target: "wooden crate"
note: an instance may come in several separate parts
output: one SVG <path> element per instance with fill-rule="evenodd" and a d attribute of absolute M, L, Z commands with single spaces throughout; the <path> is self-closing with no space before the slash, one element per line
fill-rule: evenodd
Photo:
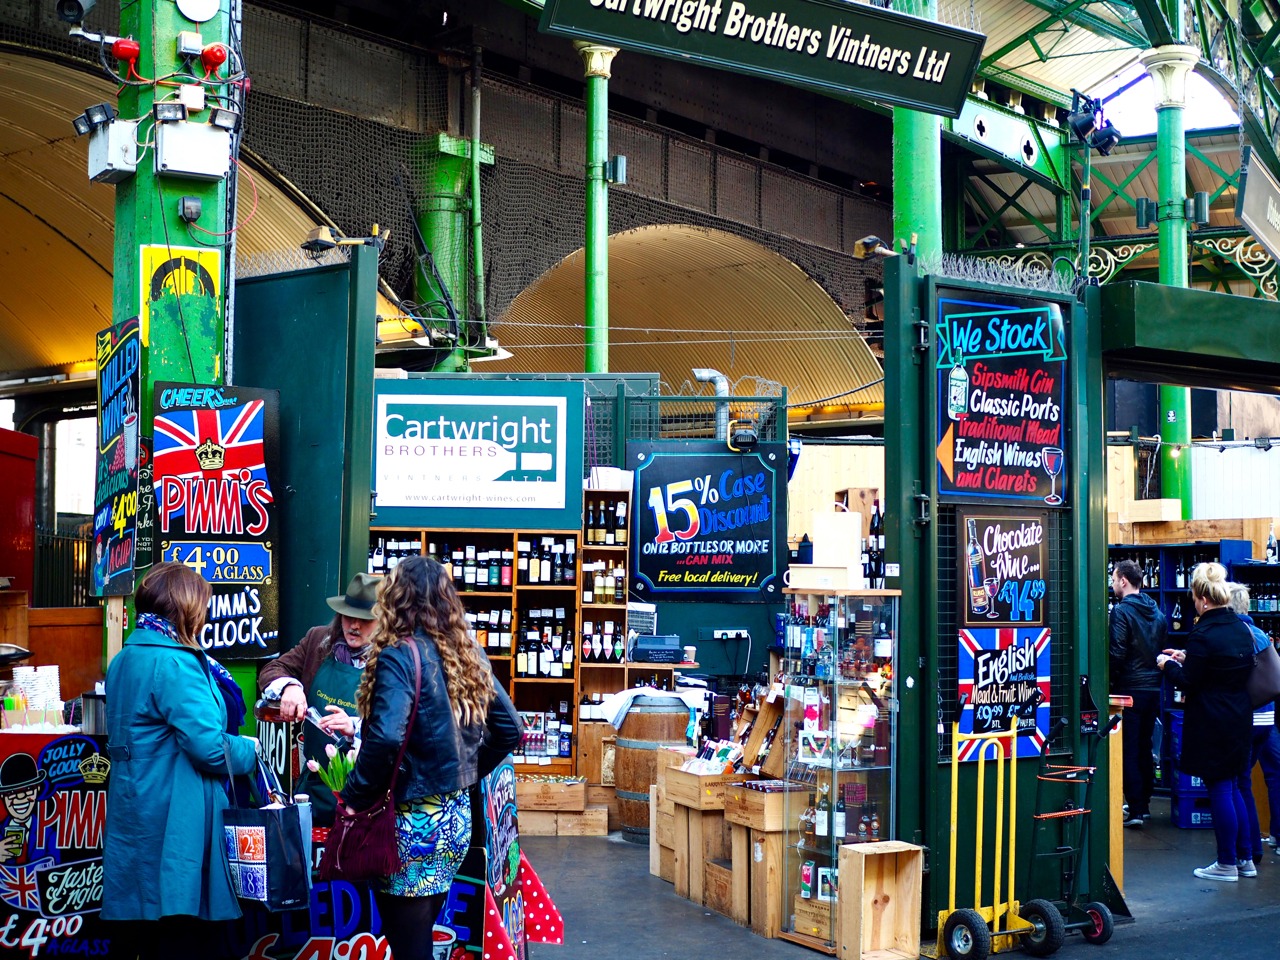
<path fill-rule="evenodd" d="M 517 821 L 519 833 L 526 836 L 557 836 L 557 814 L 552 811 L 523 811 L 518 813 Z"/>
<path fill-rule="evenodd" d="M 673 817 L 675 810 L 675 804 L 666 793 L 665 787 L 661 785 L 654 785 L 655 795 L 651 802 L 655 802 L 660 813 Z"/>
<path fill-rule="evenodd" d="M 783 854 L 786 834 L 779 832 L 749 831 L 749 850 L 750 920 L 751 928 L 757 935 L 769 938 L 776 938 L 782 930 L 782 906 L 784 899 L 780 893 L 784 883 Z"/>
<path fill-rule="evenodd" d="M 778 696 L 772 701 L 764 701 L 756 713 L 751 733 L 744 747 L 743 763 L 749 768 L 756 766 L 758 754 L 768 733 L 782 718 L 784 710 L 784 697 Z M 775 742 L 780 739 L 781 731 Z"/>
<path fill-rule="evenodd" d="M 527 780 L 517 777 L 516 786 L 517 809 L 522 812 L 529 811 L 564 811 L 581 812 L 587 808 L 586 782 L 543 782 Z"/>
<path fill-rule="evenodd" d="M 753 779 L 752 775 L 735 773 L 703 775 L 672 768 L 665 772 L 666 781 L 665 788 L 666 796 L 679 805 L 698 810 L 712 810 L 723 811 L 725 804 L 725 790 L 727 785 Z"/>
<path fill-rule="evenodd" d="M 608 810 L 604 807 L 587 807 L 583 812 L 556 812 L 557 836 L 605 836 L 609 833 L 608 820 Z"/>
<path fill-rule="evenodd" d="M 616 794 L 616 788 L 609 786 L 596 786 L 588 785 L 586 789 L 586 802 L 588 806 L 604 806 L 608 812 L 609 830 L 620 829 L 620 824 Z"/>
<path fill-rule="evenodd" d="M 733 879 L 732 866 L 728 860 L 706 861 L 703 867 L 703 905 L 712 910 L 725 916 L 731 916 L 733 908 L 732 899 Z"/>
<path fill-rule="evenodd" d="M 806 898 L 797 895 L 793 900 L 795 921 L 794 929 L 796 933 L 826 942 L 839 942 L 838 932 L 832 929 L 834 901 L 824 901 L 813 898 Z"/>
<path fill-rule="evenodd" d="M 674 814 L 664 814 L 660 812 L 657 796 L 659 791 L 656 786 L 650 788 L 650 823 L 649 858 L 650 874 L 670 882 L 674 881 Z"/>
<path fill-rule="evenodd" d="M 731 838 L 721 810 L 702 811 L 676 803 L 674 819 L 674 882 L 677 894 L 700 904 L 704 902 L 704 885 L 703 864 L 710 860 L 728 860 L 731 855 Z"/>
<path fill-rule="evenodd" d="M 588 783 L 598 785 L 603 783 L 603 763 L 605 739 L 612 741 L 616 732 L 611 724 L 604 722 L 585 722 L 577 725 L 576 737 L 577 747 L 577 771 L 579 775 L 586 777 Z"/>
<path fill-rule="evenodd" d="M 729 823 L 764 831 L 780 831 L 785 829 L 786 793 L 765 793 L 734 784 L 725 788 L 725 818 Z"/>
<path fill-rule="evenodd" d="M 731 842 L 731 888 L 729 917 L 744 927 L 750 925 L 750 878 L 752 866 L 750 836 L 750 828 L 737 824 L 730 824 Z"/>
<path fill-rule="evenodd" d="M 657 812 L 654 817 L 656 824 L 655 832 L 650 835 L 656 837 L 657 846 L 666 847 L 674 850 L 675 842 L 675 815 Z"/>
<path fill-rule="evenodd" d="M 920 954 L 920 918 L 922 887 L 923 848 L 903 842 L 890 840 L 841 846 L 839 857 L 838 955 L 843 960 L 915 960 Z"/>

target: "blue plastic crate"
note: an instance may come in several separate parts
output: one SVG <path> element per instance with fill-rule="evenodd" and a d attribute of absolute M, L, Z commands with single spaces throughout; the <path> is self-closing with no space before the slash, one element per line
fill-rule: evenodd
<path fill-rule="evenodd" d="M 1162 719 L 1163 727 L 1163 743 L 1166 747 L 1165 755 L 1171 758 L 1175 764 L 1181 753 L 1181 747 L 1183 723 L 1183 712 L 1179 710 L 1166 710 Z"/>
<path fill-rule="evenodd" d="M 1209 799 L 1205 797 L 1193 797 L 1181 796 L 1174 794 L 1171 803 L 1171 816 L 1174 826 L 1183 829 L 1213 829 L 1213 820 Z"/>
<path fill-rule="evenodd" d="M 1184 773 L 1173 766 L 1170 770 L 1171 777 L 1170 782 L 1170 787 L 1175 796 L 1190 797 L 1202 797 L 1207 796 L 1207 785 L 1203 779 Z"/>

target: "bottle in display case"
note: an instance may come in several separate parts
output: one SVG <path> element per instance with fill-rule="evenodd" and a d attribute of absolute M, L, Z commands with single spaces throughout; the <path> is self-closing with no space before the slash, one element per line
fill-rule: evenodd
<path fill-rule="evenodd" d="M 784 801 L 788 834 L 783 845 L 783 875 L 777 895 L 782 898 L 783 935 L 829 952 L 836 947 L 838 910 L 830 891 L 837 889 L 840 846 L 894 838 L 896 738 L 896 663 L 898 643 L 899 592 L 895 591 L 810 592 L 788 588 L 778 682 L 782 685 L 786 705 L 776 742 L 760 761 L 761 775 L 791 782 Z M 870 548 L 880 550 L 879 533 Z"/>

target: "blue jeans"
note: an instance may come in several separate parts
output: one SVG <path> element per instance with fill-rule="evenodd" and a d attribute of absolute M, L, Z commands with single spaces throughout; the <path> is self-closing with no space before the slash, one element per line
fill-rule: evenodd
<path fill-rule="evenodd" d="M 1280 836 L 1280 729 L 1273 725 L 1269 730 L 1266 738 L 1259 747 L 1256 740 L 1253 760 L 1261 765 L 1264 781 L 1267 787 L 1269 809 L 1268 832 L 1274 838 Z"/>
<path fill-rule="evenodd" d="M 1248 820 L 1243 798 L 1240 791 L 1237 778 L 1230 777 L 1220 780 L 1206 781 L 1218 851 L 1217 862 L 1224 866 L 1232 866 L 1252 857 L 1251 845 L 1248 840 Z"/>
<path fill-rule="evenodd" d="M 1244 805 L 1246 829 L 1248 840 L 1247 848 L 1249 852 L 1247 859 L 1260 860 L 1263 854 L 1263 847 L 1259 819 L 1252 787 L 1252 770 L 1263 749 L 1276 729 L 1273 724 L 1265 727 L 1253 726 L 1249 767 L 1237 779 L 1237 785 Z M 1269 787 L 1268 792 L 1270 797 L 1273 790 Z"/>

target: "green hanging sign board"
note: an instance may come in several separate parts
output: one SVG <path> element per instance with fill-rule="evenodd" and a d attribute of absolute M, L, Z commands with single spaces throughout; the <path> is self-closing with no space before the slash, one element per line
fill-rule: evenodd
<path fill-rule="evenodd" d="M 640 52 L 816 88 L 826 92 L 859 97 L 954 118 L 959 116 L 980 61 L 985 35 L 869 5 L 834 0 L 547 0 L 539 27 L 544 32 L 580 39 L 588 39 Z"/>

